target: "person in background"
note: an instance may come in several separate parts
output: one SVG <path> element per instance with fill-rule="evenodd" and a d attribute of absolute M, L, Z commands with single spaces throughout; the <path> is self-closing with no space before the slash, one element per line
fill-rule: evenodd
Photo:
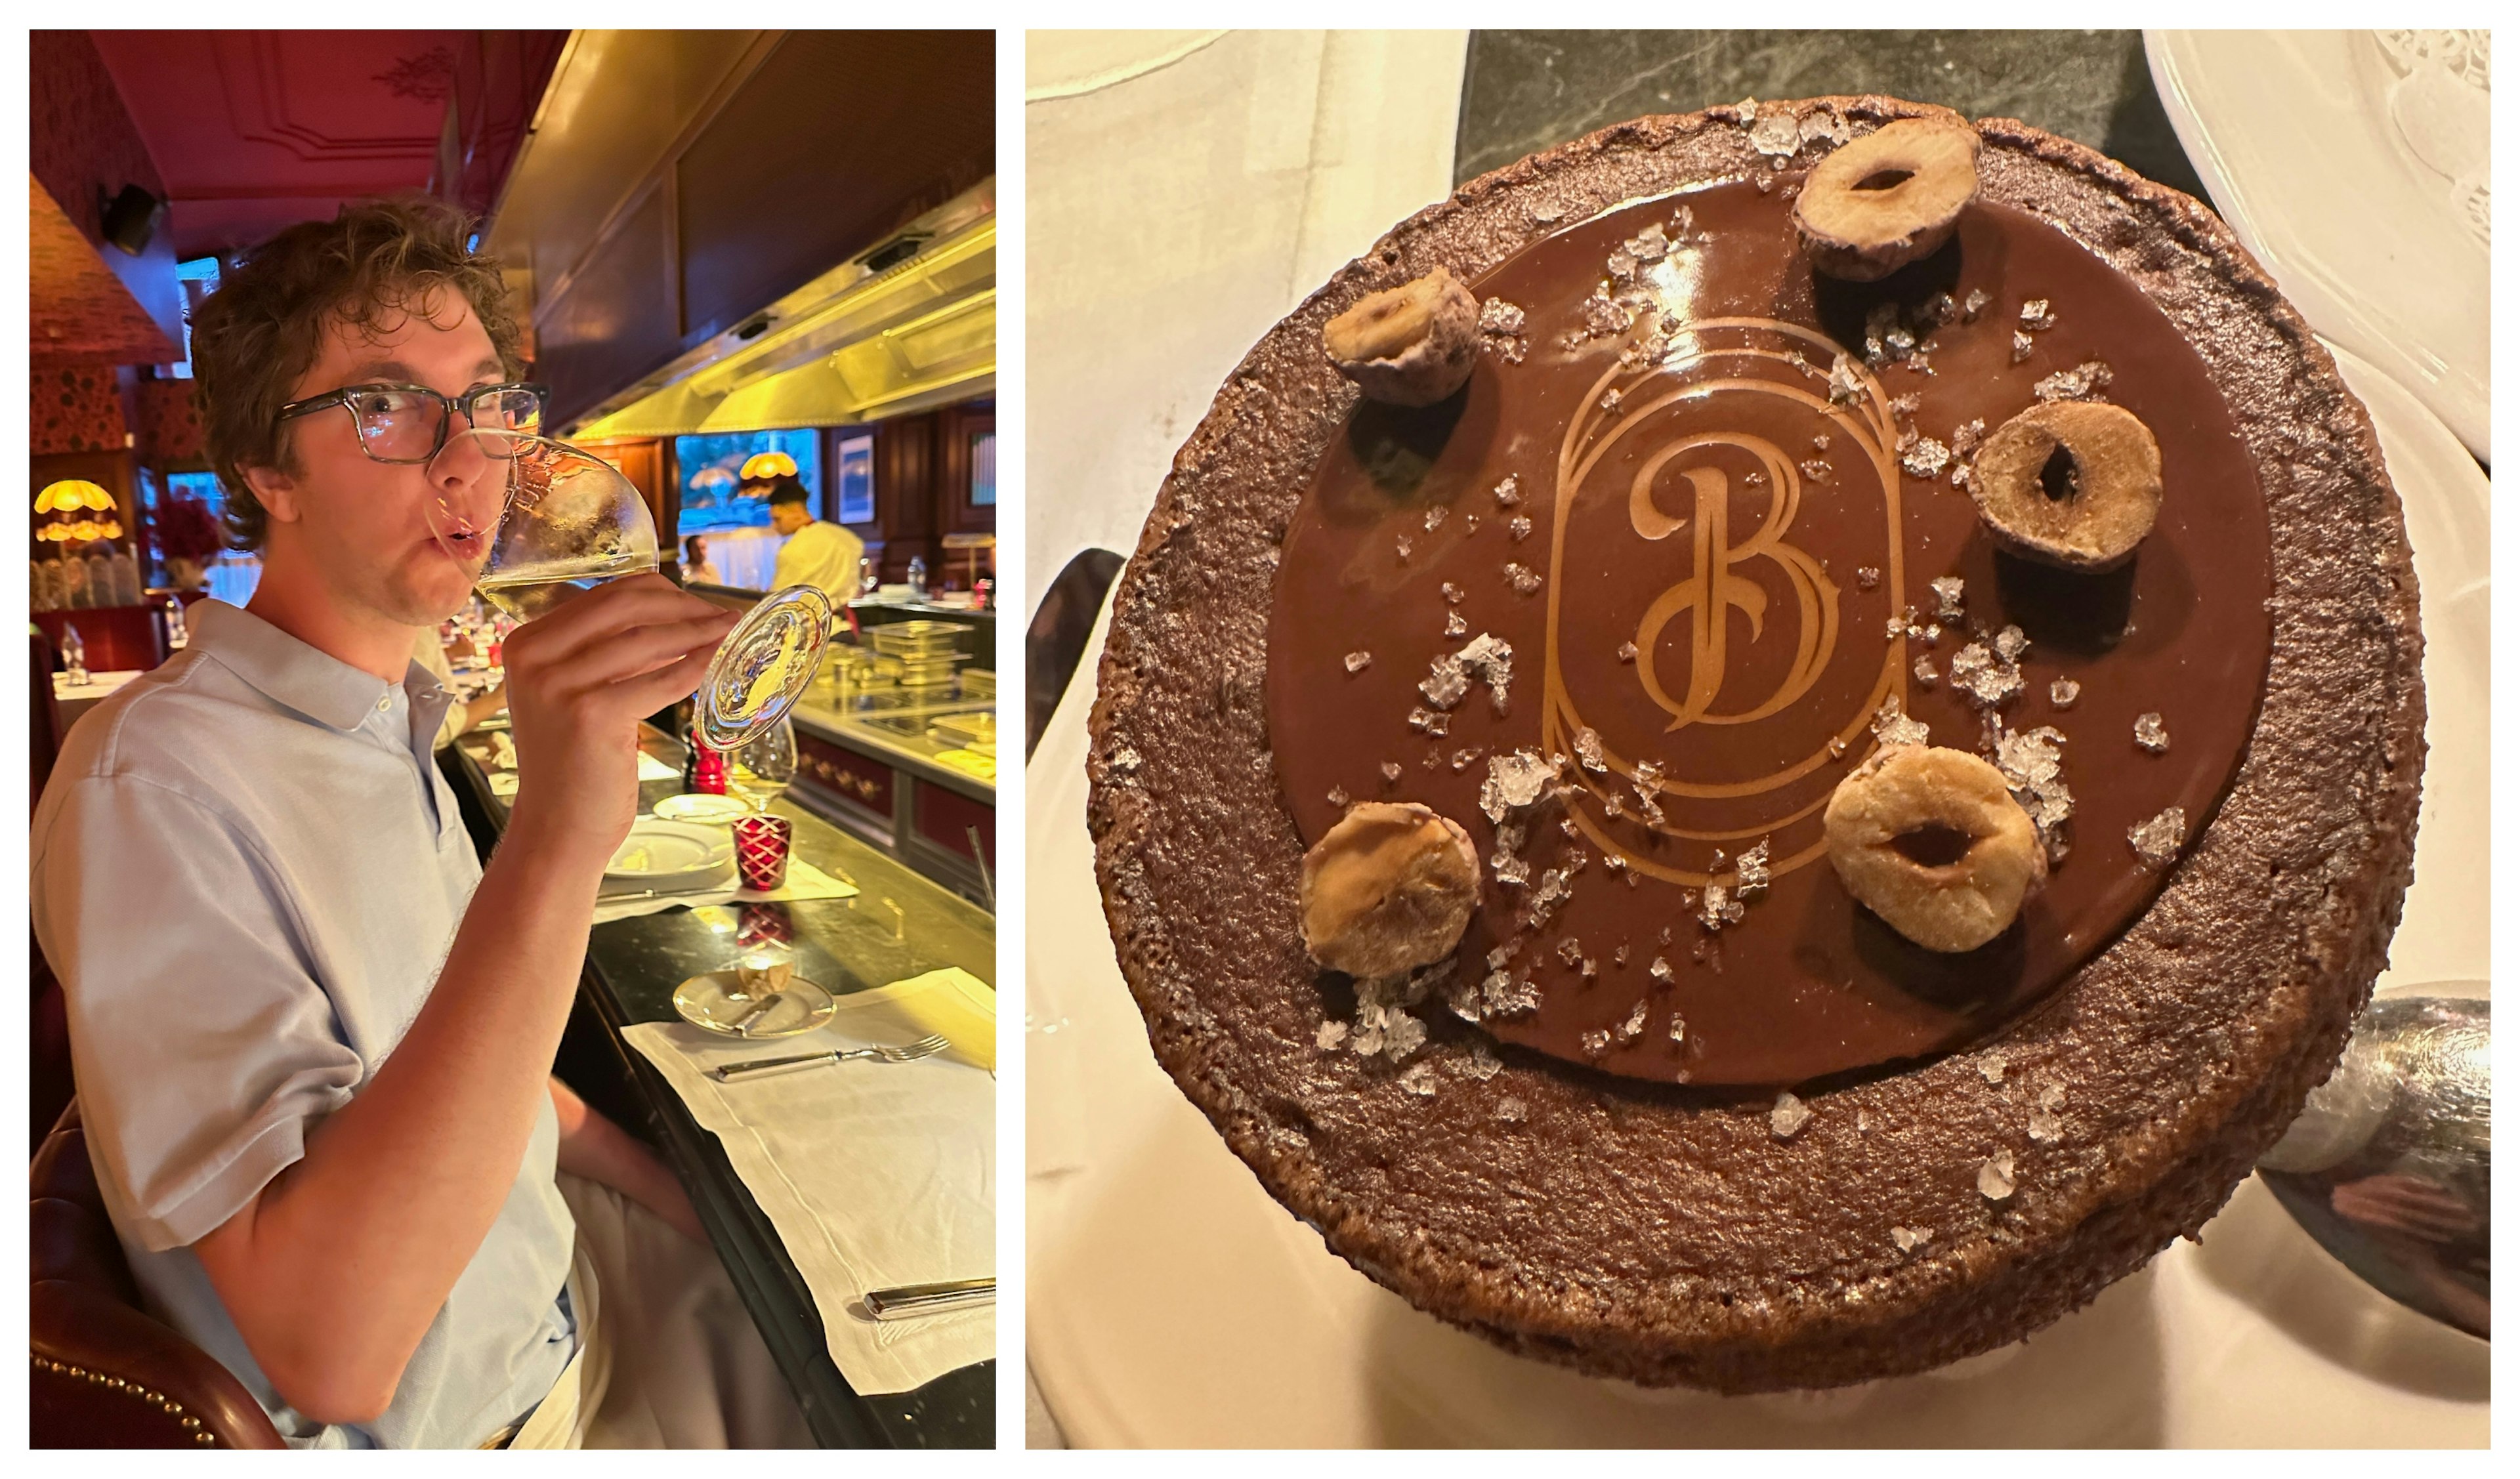
<path fill-rule="evenodd" d="M 505 682 L 501 682 L 486 692 L 468 700 L 460 698 L 450 700 L 431 746 L 440 750 L 491 718 L 506 711 L 508 703 Z M 414 645 L 413 658 L 430 673 L 440 688 L 452 694 L 456 688 L 452 665 L 435 626 L 419 628 Z"/>
<path fill-rule="evenodd" d="M 768 498 L 774 531 L 786 538 L 776 560 L 773 590 L 805 583 L 820 588 L 842 609 L 857 594 L 859 561 L 864 550 L 863 541 L 845 527 L 812 516 L 807 490 L 794 475 L 783 474 L 771 480 Z"/>
<path fill-rule="evenodd" d="M 698 533 L 683 538 L 683 573 L 685 585 L 696 582 L 716 585 L 724 583 L 722 577 L 708 558 L 705 537 Z"/>

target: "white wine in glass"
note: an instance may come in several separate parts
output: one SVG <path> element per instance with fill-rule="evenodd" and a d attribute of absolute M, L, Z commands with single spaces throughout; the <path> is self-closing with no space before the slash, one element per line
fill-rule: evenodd
<path fill-rule="evenodd" d="M 660 568 L 655 525 L 638 489 L 610 464 L 563 443 L 520 431 L 477 427 L 450 435 L 429 466 L 440 496 L 430 512 L 432 531 L 448 554 L 472 571 L 477 595 L 521 621 L 532 621 L 604 582 Z M 833 607 L 825 593 L 811 586 L 791 586 L 766 596 L 722 642 L 696 697 L 700 739 L 712 748 L 735 751 L 781 723 L 812 679 L 828 637 Z"/>

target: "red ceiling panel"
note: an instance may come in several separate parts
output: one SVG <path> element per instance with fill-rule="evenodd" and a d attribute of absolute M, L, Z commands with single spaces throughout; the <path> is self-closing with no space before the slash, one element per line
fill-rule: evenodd
<path fill-rule="evenodd" d="M 168 190 L 177 253 L 185 257 L 250 246 L 295 221 L 330 217 L 342 200 L 451 181 L 477 191 L 478 161 L 464 157 L 484 143 L 512 154 L 521 131 L 513 115 L 538 97 L 564 33 L 443 31 L 99 31 L 92 35 Z M 461 79 L 478 117 L 458 119 L 460 135 L 448 137 L 449 107 Z M 483 100 L 484 78 L 501 93 Z"/>

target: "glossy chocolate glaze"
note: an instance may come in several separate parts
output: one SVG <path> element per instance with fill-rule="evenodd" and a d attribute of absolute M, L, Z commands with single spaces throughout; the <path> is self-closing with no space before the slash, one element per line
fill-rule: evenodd
<path fill-rule="evenodd" d="M 2253 463 L 2202 360 L 2134 283 L 2052 225 L 2008 204 L 1974 203 L 1952 246 L 1877 285 L 1816 280 L 1794 244 L 1788 176 L 1768 192 L 1735 180 L 1622 207 L 1535 243 L 1474 284 L 1525 310 L 1518 362 L 1492 346 L 1462 394 L 1419 412 L 1363 402 L 1321 461 L 1288 530 L 1269 634 L 1269 731 L 1284 797 L 1308 845 L 1341 815 L 1339 798 L 1419 800 L 1462 824 L 1491 857 L 1499 829 L 1478 807 L 1492 754 L 1571 752 L 1580 728 L 1598 731 L 1611 770 L 1581 774 L 1586 792 L 1507 817 L 1526 826 L 1527 884 L 1487 879 L 1458 968 L 1475 981 L 1499 945 L 1518 942 L 1505 972 L 1538 986 L 1536 1009 L 1480 1023 L 1502 1040 L 1617 1074 L 1706 1085 L 1788 1085 L 1984 1039 L 2037 1003 L 2148 907 L 2164 874 L 2136 859 L 2127 829 L 2175 805 L 2197 835 L 2236 771 L 2255 721 L 2270 650 L 2268 524 Z M 2013 623 L 2029 637 L 2020 695 L 1996 710 L 2009 730 L 2057 729 L 2075 806 L 2066 854 L 2011 931 L 1963 957 L 1914 947 L 1851 901 L 1827 862 L 1819 815 L 1836 782 L 1870 751 L 1873 709 L 1892 695 L 1944 745 L 1982 749 L 1987 719 L 1944 679 L 1922 684 L 1917 659 L 1943 674 L 1963 643 Z M 2040 380 L 2096 359 L 2113 373 L 2104 397 L 2141 417 L 2162 447 L 2161 519 L 2129 567 L 2097 577 L 2051 571 L 1995 552 L 1963 488 L 1902 469 L 1896 440 L 1908 428 L 1946 444 L 1972 419 L 1989 431 L 2033 403 Z M 1684 243 L 1645 271 L 1680 351 L 1658 371 L 1622 366 L 1621 352 L 1643 329 L 1584 337 L 1585 306 L 1614 249 L 1652 223 Z M 1836 345 L 1859 350 L 1874 303 L 1988 299 L 1925 336 L 1925 367 L 1887 363 L 1836 404 L 1826 381 Z M 1435 739 L 1409 726 L 1433 659 L 1484 632 L 1513 647 L 1506 711 L 1476 685 Z M 1739 921 L 1711 932 L 1694 915 L 1705 883 L 1734 884 L 1733 856 L 1765 839 L 1774 881 Z M 1933 577 L 1959 575 L 1965 615 L 1931 639 L 1884 636 L 1893 616 L 1935 626 Z M 1529 903 L 1546 871 L 1571 866 L 1571 895 L 1535 928 Z M 2024 301 L 2046 298 L 2055 318 L 2017 364 L 2011 344 Z M 1660 764 L 1659 827 L 1641 820 L 1638 762 Z M 2137 716 L 2161 714 L 2172 742 L 2156 756 L 2134 742 Z M 2081 686 L 2070 708 L 2050 701 L 2056 678 Z M 1508 563 L 1541 577 L 1519 593 Z"/>

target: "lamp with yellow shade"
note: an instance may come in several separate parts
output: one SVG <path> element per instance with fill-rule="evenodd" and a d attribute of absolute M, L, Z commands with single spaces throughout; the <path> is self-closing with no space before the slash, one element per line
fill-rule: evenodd
<path fill-rule="evenodd" d="M 741 479 L 745 482 L 761 481 L 776 477 L 796 475 L 797 468 L 793 459 L 784 452 L 766 451 L 752 456 L 743 463 L 741 471 Z"/>

